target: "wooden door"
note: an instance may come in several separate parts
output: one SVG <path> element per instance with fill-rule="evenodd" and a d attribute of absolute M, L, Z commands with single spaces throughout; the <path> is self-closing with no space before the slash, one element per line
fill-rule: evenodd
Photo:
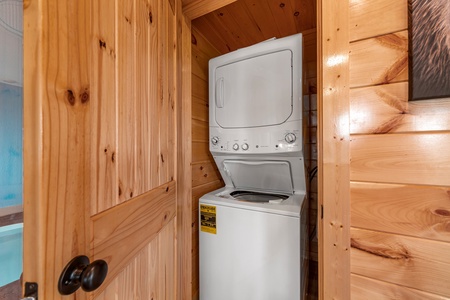
<path fill-rule="evenodd" d="M 176 265 L 183 263 L 183 256 L 177 255 L 177 238 L 186 243 L 177 223 L 177 207 L 181 206 L 177 197 L 177 175 L 183 179 L 183 166 L 177 168 L 177 130 L 182 126 L 177 108 L 182 95 L 176 87 L 181 85 L 180 49 L 175 46 L 179 43 L 182 28 L 190 40 L 186 23 L 181 24 L 181 1 L 169 0 L 24 0 L 24 207 L 25 211 L 24 250 L 24 282 L 38 282 L 40 299 L 60 299 L 56 284 L 64 267 L 75 255 L 87 255 L 91 260 L 102 259 L 108 263 L 109 271 L 105 281 L 99 289 L 89 294 L 79 289 L 71 299 L 175 299 L 177 291 L 177 276 L 185 272 Z"/>

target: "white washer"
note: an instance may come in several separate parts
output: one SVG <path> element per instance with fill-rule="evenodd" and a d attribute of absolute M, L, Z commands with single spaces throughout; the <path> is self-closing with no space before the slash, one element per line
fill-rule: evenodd
<path fill-rule="evenodd" d="M 205 195 L 200 200 L 200 216 L 201 220 L 200 241 L 200 300 L 295 300 L 300 299 L 301 274 L 300 241 L 300 211 L 304 198 L 304 194 L 291 195 L 280 203 L 274 196 L 274 203 L 255 203 L 236 200 L 229 194 L 237 190 L 226 187 Z"/>
<path fill-rule="evenodd" d="M 303 168 L 303 160 L 297 157 L 275 159 L 264 157 L 243 160 L 238 158 L 222 157 L 215 158 L 227 186 L 207 194 L 200 198 L 199 216 L 200 222 L 200 300 L 267 300 L 271 299 L 284 300 L 301 299 L 301 287 L 304 281 L 301 277 L 301 256 L 306 247 L 301 247 L 301 243 L 305 238 L 301 230 L 300 218 L 302 207 L 305 203 L 305 191 L 295 190 L 293 178 L 301 177 Z"/>

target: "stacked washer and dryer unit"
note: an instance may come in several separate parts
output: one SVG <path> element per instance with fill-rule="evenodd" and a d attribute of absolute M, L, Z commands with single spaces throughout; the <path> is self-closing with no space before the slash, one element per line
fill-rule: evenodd
<path fill-rule="evenodd" d="M 210 151 L 225 183 L 225 187 L 207 194 L 200 198 L 199 208 L 200 228 L 200 300 L 302 300 L 306 270 L 302 265 L 306 247 L 302 245 L 306 240 L 302 217 L 306 213 L 305 204 L 306 185 L 304 167 L 302 129 L 302 34 L 270 40 L 209 60 Z"/>

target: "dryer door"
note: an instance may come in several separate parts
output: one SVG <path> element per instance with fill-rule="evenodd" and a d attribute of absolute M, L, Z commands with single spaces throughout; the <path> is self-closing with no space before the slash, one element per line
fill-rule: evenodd
<path fill-rule="evenodd" d="M 292 113 L 293 74 L 292 73 L 292 53 L 289 49 L 266 54 L 235 62 L 221 66 L 215 69 L 214 83 L 215 111 L 216 122 L 223 128 L 244 128 L 277 125 L 283 123 L 289 118 Z"/>

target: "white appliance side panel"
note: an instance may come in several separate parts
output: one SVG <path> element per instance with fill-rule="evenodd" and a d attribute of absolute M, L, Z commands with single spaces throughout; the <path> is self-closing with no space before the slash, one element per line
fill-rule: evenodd
<path fill-rule="evenodd" d="M 216 205 L 216 234 L 209 233 L 200 231 L 200 300 L 285 300 L 300 299 L 300 223 L 299 218 Z"/>
<path fill-rule="evenodd" d="M 226 128 L 234 128 L 267 126 L 281 124 L 287 120 L 292 113 L 293 82 L 292 75 L 292 52 L 289 50 L 280 51 L 258 56 L 218 67 L 215 71 L 215 78 L 213 84 L 215 84 L 215 102 L 216 120 L 219 126 Z"/>

